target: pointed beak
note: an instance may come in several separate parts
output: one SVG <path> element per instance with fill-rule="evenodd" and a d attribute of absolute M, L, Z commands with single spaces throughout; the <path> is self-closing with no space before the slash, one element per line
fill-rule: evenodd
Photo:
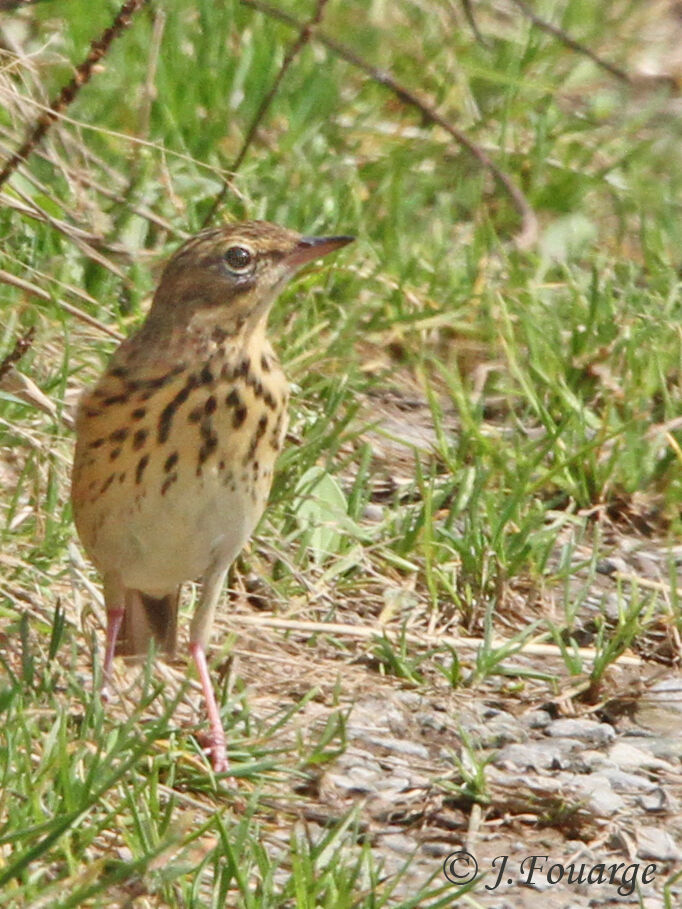
<path fill-rule="evenodd" d="M 302 237 L 292 252 L 287 255 L 285 261 L 289 267 L 297 268 L 304 264 L 326 255 L 348 244 L 354 240 L 353 236 L 344 235 L 329 237 Z"/>

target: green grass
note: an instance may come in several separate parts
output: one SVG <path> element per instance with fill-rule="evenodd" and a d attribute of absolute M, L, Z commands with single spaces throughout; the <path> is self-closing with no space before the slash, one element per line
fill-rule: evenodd
<path fill-rule="evenodd" d="M 382 871 L 356 811 L 343 812 L 315 837 L 304 832 L 296 813 L 316 772 L 347 747 L 342 696 L 345 666 L 362 657 L 368 677 L 427 692 L 435 685 L 481 687 L 533 678 L 553 697 L 556 674 L 513 662 L 529 641 L 554 644 L 563 675 L 587 680 L 595 697 L 623 651 L 645 646 L 649 629 L 681 625 L 673 558 L 665 569 L 666 597 L 622 579 L 617 620 L 601 604 L 590 629 L 581 618 L 601 560 L 618 534 L 664 548 L 680 534 L 682 373 L 679 125 L 665 81 L 626 85 L 528 23 L 514 6 L 506 17 L 495 4 L 472 4 L 485 44 L 477 41 L 458 3 L 329 3 L 324 30 L 419 94 L 488 152 L 525 193 L 539 218 L 538 246 L 527 253 L 514 248 L 518 217 L 507 196 L 449 136 L 313 40 L 293 63 L 224 202 L 221 217 L 263 217 L 304 231 L 354 233 L 358 242 L 286 291 L 272 313 L 271 332 L 293 385 L 292 440 L 283 455 L 259 541 L 239 559 L 238 589 L 259 577 L 252 599 L 287 618 L 377 629 L 369 642 L 317 629 L 294 652 L 304 670 L 319 657 L 340 674 L 319 693 L 308 680 L 273 694 L 269 709 L 250 710 L 260 681 L 222 675 L 222 692 L 246 808 L 230 813 L 233 792 L 202 768 L 198 745 L 173 708 L 190 694 L 147 677 L 137 698 L 103 712 L 88 674 L 101 640 L 95 574 L 76 554 L 67 492 L 72 436 L 62 420 L 113 350 L 114 339 L 63 310 L 62 300 L 124 334 L 143 318 L 160 264 L 186 233 L 198 230 L 296 33 L 238 3 L 179 0 L 141 12 L 40 149 L 2 190 L 0 268 L 43 289 L 48 301 L 1 282 L 0 358 L 33 326 L 34 342 L 18 366 L 57 407 L 51 417 L 12 388 L 0 384 L 0 563 L 0 905 L 100 905 L 145 894 L 157 906 L 355 907 L 452 905 L 455 894 L 438 876 L 409 897 Z M 6 16 L 23 56 L 2 52 L 0 130 L 4 152 L 16 148 L 39 103 L 55 94 L 116 11 L 116 4 L 52 0 Z M 541 14 L 633 74 L 645 15 L 634 1 L 543 3 Z M 482 641 L 477 653 L 458 653 L 437 638 L 458 628 Z M 461 797 L 486 792 L 483 761 L 456 781 Z M 316 698 L 331 706 L 327 724 L 308 727 L 305 711 Z M 238 643 L 226 637 L 214 643 L 222 664 Z M 303 20 L 313 6 L 293 0 L 284 8 Z M 288 801 L 276 824 L 272 799 Z M 548 591 L 559 609 L 544 611 Z M 285 638 L 270 632 L 269 649 Z"/>

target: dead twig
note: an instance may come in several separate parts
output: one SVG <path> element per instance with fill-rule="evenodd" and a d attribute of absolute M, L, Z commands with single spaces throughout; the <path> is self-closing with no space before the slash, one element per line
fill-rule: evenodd
<path fill-rule="evenodd" d="M 352 50 L 317 29 L 314 38 L 319 41 L 336 55 L 362 71 L 374 81 L 386 87 L 405 103 L 416 108 L 425 120 L 441 127 L 461 146 L 467 150 L 483 167 L 487 169 L 510 197 L 521 219 L 521 230 L 514 239 L 519 249 L 528 249 L 535 245 L 538 232 L 537 217 L 522 191 L 498 166 L 481 147 L 474 142 L 462 131 L 447 121 L 426 101 L 397 81 L 388 71 L 375 68 Z M 296 18 L 261 0 L 240 0 L 246 5 L 299 30 L 304 28 Z"/>
<path fill-rule="evenodd" d="M 43 2 L 43 0 L 0 0 L 0 12 L 8 12 L 15 9 L 35 5 L 39 2 Z"/>
<path fill-rule="evenodd" d="M 161 142 L 156 142 L 144 139 L 134 135 L 103 127 L 82 120 L 71 118 L 68 114 L 60 113 L 58 119 L 83 131 L 89 131 L 115 139 L 119 139 L 131 146 L 138 146 L 149 148 L 153 153 L 189 163 L 207 173 L 222 177 L 226 172 L 224 168 L 219 168 L 190 155 L 167 147 Z M 18 99 L 23 107 L 30 106 L 44 113 L 51 111 L 50 106 L 43 104 L 33 97 L 17 95 L 16 90 L 9 90 L 4 84 L 0 82 L 0 98 Z M 119 176 L 114 169 L 110 166 L 86 144 L 74 144 L 74 149 L 81 153 L 88 162 L 93 162 L 101 169 L 113 175 L 115 179 Z M 69 137 L 66 133 L 64 139 L 65 145 L 69 141 Z M 57 160 L 51 159 L 46 155 L 49 160 L 53 160 L 55 164 L 62 164 Z M 0 135 L 4 132 L 0 123 Z"/>
<path fill-rule="evenodd" d="M 256 133 L 272 102 L 286 73 L 295 59 L 309 42 L 314 28 L 320 24 L 327 0 L 317 0 L 315 11 L 309 20 L 303 24 L 297 23 L 299 30 L 298 36 L 289 49 L 274 80 L 272 85 L 262 100 L 250 126 L 237 156 L 230 169 L 233 175 L 237 173 L 255 137 Z M 229 185 L 228 181 L 224 181 L 201 227 L 206 227 L 211 221 L 225 197 Z"/>
<path fill-rule="evenodd" d="M 60 420 L 60 415 L 56 406 L 40 389 L 31 379 L 13 367 L 31 347 L 36 328 L 32 326 L 15 343 L 12 349 L 0 363 L 0 385 L 4 392 L 11 394 L 50 416 L 56 420 Z M 69 414 L 62 414 L 61 418 L 63 423 L 69 428 L 73 428 L 73 421 Z"/>
<path fill-rule="evenodd" d="M 9 158 L 0 172 L 0 187 L 7 181 L 21 163 L 25 161 L 63 111 L 71 104 L 80 91 L 91 79 L 95 66 L 105 55 L 114 39 L 130 25 L 134 14 L 149 0 L 125 0 L 113 22 L 100 36 L 92 42 L 87 57 L 77 67 L 72 79 L 59 93 L 29 130 L 26 138 L 18 150 Z"/>
<path fill-rule="evenodd" d="M 16 193 L 25 204 L 21 206 L 4 193 L 0 193 L 0 200 L 7 206 L 39 221 L 48 224 L 56 231 L 64 235 L 86 256 L 114 274 L 122 281 L 129 283 L 127 276 L 115 263 L 98 251 L 92 243 L 93 240 L 103 246 L 104 240 L 64 221 L 53 217 L 29 196 L 16 188 Z M 118 254 L 130 258 L 130 252 L 123 247 L 112 247 Z"/>
<path fill-rule="evenodd" d="M 404 629 L 390 628 L 384 625 L 375 626 L 287 619 L 268 614 L 250 615 L 232 612 L 230 619 L 235 625 L 279 630 L 312 635 L 319 634 L 371 642 L 382 637 L 394 643 L 405 642 L 423 647 L 449 647 L 477 651 L 485 644 L 484 639 L 454 635 L 404 632 Z M 544 639 L 551 636 L 547 633 L 539 636 L 534 640 L 517 642 L 496 636 L 487 644 L 496 648 L 509 648 L 509 659 L 517 654 L 532 655 L 560 658 L 562 651 L 557 645 L 546 643 Z M 641 667 L 643 661 L 638 657 L 624 652 L 616 660 L 621 665 Z M 585 660 L 596 660 L 597 650 L 590 647 L 575 648 L 575 653 Z"/>
<path fill-rule="evenodd" d="M 120 342 L 124 338 L 119 332 L 106 325 L 94 317 L 63 300 L 54 298 L 48 292 L 37 286 L 0 268 L 0 282 L 17 288 L 44 301 L 54 301 L 60 308 L 84 322 L 108 334 Z"/>
<path fill-rule="evenodd" d="M 489 47 L 490 43 L 483 35 L 478 26 L 474 14 L 471 0 L 461 0 L 461 4 L 463 8 L 465 16 L 476 40 L 484 47 Z"/>
<path fill-rule="evenodd" d="M 158 7 L 153 10 L 153 22 L 151 39 L 149 45 L 149 54 L 147 62 L 147 69 L 139 115 L 139 132 L 148 139 L 150 131 L 150 123 L 152 104 L 157 97 L 156 78 L 162 41 L 167 15 L 166 10 L 162 7 Z"/>
<path fill-rule="evenodd" d="M 17 339 L 12 349 L 3 359 L 0 363 L 0 380 L 16 362 L 18 362 L 30 347 L 32 342 L 35 331 L 35 327 L 31 326 L 26 333 Z"/>
<path fill-rule="evenodd" d="M 625 83 L 631 83 L 631 79 L 626 72 L 610 62 L 603 59 L 589 48 L 571 37 L 564 30 L 539 16 L 522 0 L 511 0 L 536 27 L 555 37 L 565 45 L 576 52 L 586 56 L 598 66 Z"/>

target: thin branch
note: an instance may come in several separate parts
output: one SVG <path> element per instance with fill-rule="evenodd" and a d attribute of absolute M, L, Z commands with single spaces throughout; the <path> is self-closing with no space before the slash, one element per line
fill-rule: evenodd
<path fill-rule="evenodd" d="M 22 8 L 35 5 L 39 2 L 43 2 L 43 0 L 0 0 L 0 12 L 8 12 L 18 8 Z"/>
<path fill-rule="evenodd" d="M 60 422 L 69 429 L 74 429 L 74 419 L 68 411 L 60 410 L 55 404 L 39 387 L 30 377 L 16 368 L 11 366 L 4 374 L 0 373 L 0 386 L 4 392 L 12 395 L 47 415 L 56 422 Z"/>
<path fill-rule="evenodd" d="M 245 137 L 244 141 L 234 162 L 229 169 L 232 175 L 237 173 L 274 98 L 286 73 L 295 59 L 309 42 L 314 28 L 320 24 L 328 0 L 317 0 L 315 11 L 309 20 L 303 24 L 297 23 L 299 33 L 286 55 L 271 87 L 262 100 Z M 201 227 L 206 227 L 210 222 L 224 199 L 229 183 L 225 180 Z"/>
<path fill-rule="evenodd" d="M 35 331 L 35 326 L 31 326 L 26 333 L 17 339 L 12 349 L 3 359 L 0 363 L 0 381 L 13 365 L 21 359 L 28 349 L 30 349 Z"/>
<path fill-rule="evenodd" d="M 95 247 L 100 246 L 120 256 L 130 258 L 130 251 L 125 247 L 119 244 L 111 244 L 107 245 L 103 238 L 66 221 L 52 217 L 43 209 L 39 206 L 25 193 L 18 191 L 19 199 L 25 200 L 25 204 L 7 193 L 0 192 L 0 204 L 41 223 L 48 223 L 57 231 L 68 237 L 72 242 L 90 244 Z"/>
<path fill-rule="evenodd" d="M 126 133 L 106 128 L 69 117 L 66 113 L 59 113 L 58 117 L 62 122 L 73 125 L 80 130 L 94 132 L 100 135 L 121 140 L 132 146 L 140 146 L 148 148 L 155 152 L 181 161 L 185 161 L 200 169 L 217 176 L 222 176 L 225 172 L 225 168 L 220 168 L 200 160 L 190 155 L 167 147 L 161 142 L 154 142 Z M 34 98 L 18 95 L 15 89 L 8 90 L 4 84 L 0 82 L 0 97 L 6 97 L 19 99 L 22 106 L 30 106 L 49 114 L 51 109 L 49 105 L 44 105 Z M 95 155 L 87 145 L 82 145 L 81 150 L 83 155 L 89 159 L 97 162 L 106 170 L 108 165 Z"/>
<path fill-rule="evenodd" d="M 250 615 L 232 612 L 229 619 L 237 627 L 255 627 L 310 634 L 334 635 L 359 640 L 372 641 L 384 638 L 396 643 L 404 641 L 418 646 L 429 647 L 443 646 L 478 651 L 486 644 L 497 649 L 508 648 L 510 657 L 520 654 L 554 657 L 561 657 L 562 651 L 559 646 L 545 642 L 550 638 L 550 633 L 543 633 L 528 641 L 493 637 L 488 643 L 479 638 L 423 632 L 417 633 L 407 632 L 403 629 L 391 628 L 384 624 L 376 625 L 354 625 L 340 623 L 287 619 L 267 614 Z M 641 666 L 643 661 L 637 656 L 623 654 L 616 659 L 620 665 Z M 597 649 L 589 647 L 581 647 L 574 650 L 584 659 L 594 660 L 597 655 Z"/>
<path fill-rule="evenodd" d="M 522 191 L 499 167 L 480 146 L 475 143 L 462 131 L 448 122 L 426 101 L 397 81 L 388 71 L 375 68 L 353 51 L 317 29 L 314 37 L 335 54 L 362 71 L 372 79 L 390 90 L 403 102 L 416 108 L 426 120 L 441 127 L 460 145 L 468 151 L 484 168 L 488 170 L 510 197 L 521 218 L 522 225 L 520 233 L 514 238 L 519 249 L 528 249 L 535 245 L 538 231 L 537 220 L 534 212 Z M 261 0 L 240 0 L 244 4 L 253 8 L 294 28 L 303 28 L 297 19 Z"/>
<path fill-rule="evenodd" d="M 26 194 L 17 189 L 16 193 L 26 205 L 22 206 L 5 193 L 0 193 L 0 201 L 9 207 L 41 222 L 49 224 L 53 229 L 65 236 L 86 256 L 114 274 L 123 282 L 130 282 L 128 276 L 114 263 L 95 248 L 92 244 L 93 239 L 101 245 L 105 245 L 103 239 L 66 222 L 53 217 Z M 130 252 L 124 246 L 111 247 L 112 251 L 130 258 Z"/>
<path fill-rule="evenodd" d="M 96 180 L 83 168 L 70 166 L 64 161 L 46 151 L 38 149 L 35 154 L 56 167 L 61 167 L 66 178 L 94 191 L 108 199 L 126 207 L 126 211 L 149 221 L 165 231 L 170 235 L 186 239 L 189 234 L 171 223 L 142 204 L 135 204 L 126 196 L 123 190 L 119 192 L 115 187 L 117 174 L 107 170 L 104 176 L 111 180 L 110 186 L 105 186 Z M 96 248 L 105 249 L 111 253 L 125 257 L 130 257 L 130 250 L 126 247 L 77 226 L 73 222 L 77 221 L 77 216 L 67 208 L 64 200 L 54 197 L 54 201 L 73 219 L 68 224 L 68 229 L 75 232 L 90 243 Z M 34 173 L 24 168 L 23 174 L 24 178 L 48 197 L 53 198 L 50 194 L 54 191 L 37 179 Z M 25 206 L 20 206 L 11 196 L 0 192 L 0 202 L 31 214 Z M 34 210 L 33 215 L 37 217 Z"/>
<path fill-rule="evenodd" d="M 484 37 L 479 28 L 474 14 L 471 0 L 461 0 L 461 4 L 463 8 L 467 21 L 473 33 L 476 40 L 484 47 L 489 47 L 490 43 L 487 38 Z"/>
<path fill-rule="evenodd" d="M 167 16 L 166 10 L 162 7 L 154 9 L 153 16 L 152 34 L 149 44 L 149 52 L 147 62 L 147 68 L 139 115 L 140 133 L 146 137 L 149 137 L 152 105 L 157 96 L 156 79 L 161 47 Z"/>
<path fill-rule="evenodd" d="M 577 41 L 567 34 L 564 30 L 539 16 L 532 10 L 524 0 L 511 0 L 535 26 L 556 38 L 569 48 L 591 59 L 594 63 L 620 80 L 628 83 L 632 81 L 629 75 L 622 69 L 600 57 L 586 46 Z"/>
<path fill-rule="evenodd" d="M 63 111 L 73 102 L 83 86 L 90 81 L 95 66 L 105 55 L 114 39 L 130 25 L 134 14 L 149 0 L 125 0 L 112 24 L 100 36 L 91 43 L 89 52 L 85 60 L 78 65 L 72 79 L 59 93 L 29 130 L 26 138 L 21 146 L 8 160 L 0 172 L 0 187 L 7 181 L 21 163 L 25 161 Z"/>
<path fill-rule="evenodd" d="M 60 308 L 84 322 L 104 332 L 119 341 L 124 338 L 121 334 L 87 313 L 63 300 L 54 297 L 49 293 L 36 285 L 10 273 L 0 268 L 0 282 L 13 286 L 46 302 L 54 301 Z"/>

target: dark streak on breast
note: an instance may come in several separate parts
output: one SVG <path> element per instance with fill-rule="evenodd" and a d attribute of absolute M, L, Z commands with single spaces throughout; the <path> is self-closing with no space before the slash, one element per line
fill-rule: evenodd
<path fill-rule="evenodd" d="M 267 407 L 273 411 L 277 409 L 277 404 L 276 400 L 274 396 L 269 389 L 264 389 L 263 400 Z"/>
<path fill-rule="evenodd" d="M 267 414 L 262 414 L 259 420 L 255 431 L 250 441 L 249 448 L 243 459 L 243 464 L 247 464 L 254 456 L 259 443 L 265 433 L 267 428 L 268 418 Z"/>
<path fill-rule="evenodd" d="M 241 398 L 236 388 L 233 388 L 227 396 L 226 395 L 225 402 L 226 406 L 231 407 L 238 407 L 241 403 Z"/>
<path fill-rule="evenodd" d="M 138 382 L 133 384 L 138 388 L 143 387 L 149 390 L 156 390 L 161 388 L 186 369 L 185 364 L 181 363 L 172 368 L 168 373 Z M 129 388 L 133 383 L 127 383 Z"/>
<path fill-rule="evenodd" d="M 136 468 L 135 479 L 136 484 L 140 484 L 144 472 L 147 465 L 149 461 L 149 455 L 145 454 L 139 460 Z"/>
<path fill-rule="evenodd" d="M 279 451 L 281 446 L 281 441 L 280 437 L 282 428 L 282 423 L 284 416 L 284 411 L 282 410 L 279 414 L 270 437 L 270 445 L 275 451 Z"/>
<path fill-rule="evenodd" d="M 241 404 L 234 411 L 232 424 L 234 429 L 237 429 L 242 426 L 247 417 L 248 411 L 245 405 Z"/>
<path fill-rule="evenodd" d="M 176 394 L 163 409 L 159 418 L 158 426 L 157 439 L 159 443 L 163 443 L 168 439 L 174 415 L 176 411 L 188 398 L 192 390 L 197 384 L 197 376 L 190 375 L 185 384 Z"/>
<path fill-rule="evenodd" d="M 109 487 L 113 481 L 115 474 L 111 474 L 107 479 L 102 485 L 100 489 L 100 494 L 103 494 Z"/>
<path fill-rule="evenodd" d="M 114 395 L 107 397 L 103 399 L 103 405 L 109 406 L 120 403 L 126 403 L 128 400 L 128 396 L 127 392 L 122 394 Z"/>
<path fill-rule="evenodd" d="M 177 478 L 177 473 L 173 473 L 165 479 L 161 487 L 161 495 L 163 496 L 174 482 L 176 482 Z"/>
<path fill-rule="evenodd" d="M 211 420 L 207 418 L 202 423 L 200 427 L 200 432 L 203 442 L 199 451 L 197 473 L 200 474 L 202 466 L 209 457 L 216 449 L 218 445 L 218 437 L 213 427 Z"/>

